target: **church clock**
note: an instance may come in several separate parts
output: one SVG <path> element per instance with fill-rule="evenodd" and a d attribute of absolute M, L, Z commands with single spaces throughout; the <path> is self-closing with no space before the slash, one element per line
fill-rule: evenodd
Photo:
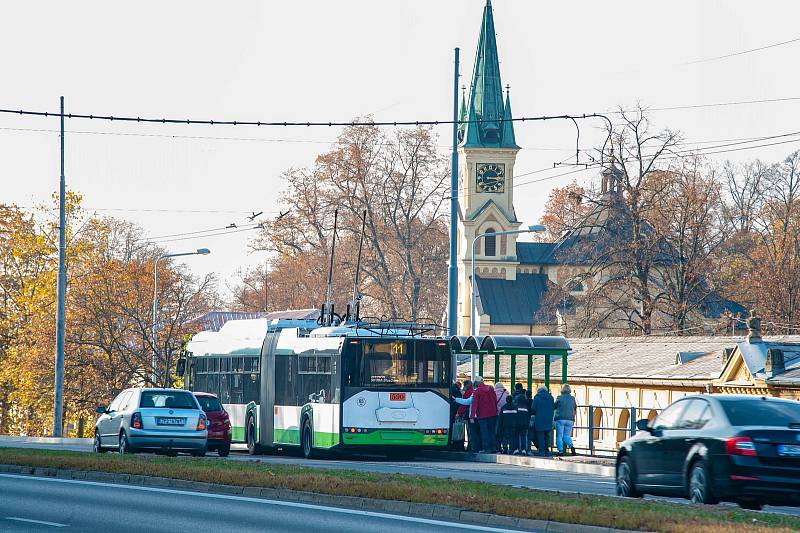
<path fill-rule="evenodd" d="M 505 178 L 505 165 L 501 163 L 476 163 L 476 188 L 478 193 L 500 193 L 504 192 Z"/>

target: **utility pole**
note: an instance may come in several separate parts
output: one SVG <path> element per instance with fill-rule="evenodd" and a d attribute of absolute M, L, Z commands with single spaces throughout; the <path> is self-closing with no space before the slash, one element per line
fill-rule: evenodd
<path fill-rule="evenodd" d="M 55 359 L 54 405 L 53 414 L 53 437 L 62 437 L 63 415 L 63 399 L 65 324 L 66 273 L 65 254 L 65 233 L 66 229 L 65 196 L 64 125 L 64 97 L 60 96 L 60 178 L 59 201 L 59 244 L 57 290 L 56 348 Z"/>
<path fill-rule="evenodd" d="M 448 322 L 448 334 L 453 335 L 457 334 L 458 294 L 457 238 L 458 216 L 458 133 L 459 126 L 458 121 L 458 91 L 459 69 L 459 48 L 455 48 L 453 107 L 453 139 L 451 165 L 450 223 L 450 244 L 448 278 L 448 310 L 447 314 Z"/>

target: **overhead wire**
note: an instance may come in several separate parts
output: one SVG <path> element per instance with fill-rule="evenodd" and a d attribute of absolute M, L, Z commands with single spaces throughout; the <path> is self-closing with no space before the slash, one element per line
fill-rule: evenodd
<path fill-rule="evenodd" d="M 147 241 L 160 244 L 174 242 L 203 238 L 220 236 L 251 231 L 263 228 L 263 224 L 259 224 L 253 227 L 241 228 L 233 229 L 229 231 L 222 231 L 214 233 L 208 233 L 199 235 L 193 234 L 195 232 L 189 232 L 184 236 L 175 238 L 161 239 L 143 239 Z"/>
<path fill-rule="evenodd" d="M 604 115 L 595 113 L 529 116 L 525 116 L 508 119 L 500 117 L 495 119 L 470 121 L 458 120 L 409 120 L 387 121 L 269 121 L 216 119 L 190 119 L 162 118 L 88 114 L 80 113 L 64 113 L 62 117 L 70 119 L 82 119 L 103 121 L 187 125 L 236 126 L 279 127 L 362 127 L 385 126 L 427 126 L 494 122 L 498 123 L 511 122 L 541 121 L 565 119 L 578 119 L 601 118 L 607 119 Z M 12 115 L 46 117 L 57 118 L 62 116 L 61 112 L 38 111 L 1 108 L 0 113 Z"/>
<path fill-rule="evenodd" d="M 792 39 L 745 50 L 739 51 L 717 56 L 688 61 L 680 64 L 681 65 L 690 65 L 703 63 L 735 57 L 786 45 L 800 42 L 800 37 Z"/>

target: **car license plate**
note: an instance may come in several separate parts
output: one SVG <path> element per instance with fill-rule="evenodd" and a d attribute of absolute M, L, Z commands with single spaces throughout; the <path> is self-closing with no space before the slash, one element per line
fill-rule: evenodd
<path fill-rule="evenodd" d="M 177 418 L 161 417 L 156 418 L 157 425 L 168 426 L 182 426 L 185 422 L 185 418 Z"/>
<path fill-rule="evenodd" d="M 394 392 L 389 394 L 389 397 L 390 401 L 405 401 L 406 399 L 406 393 L 402 392 Z"/>
<path fill-rule="evenodd" d="M 778 445 L 777 448 L 778 454 L 782 456 L 800 457 L 800 445 Z"/>

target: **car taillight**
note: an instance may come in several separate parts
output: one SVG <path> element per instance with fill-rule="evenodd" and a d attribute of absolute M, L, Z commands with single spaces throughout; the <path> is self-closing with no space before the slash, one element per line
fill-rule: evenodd
<path fill-rule="evenodd" d="M 199 417 L 196 429 L 199 431 L 204 430 L 206 430 L 207 426 L 206 417 L 203 413 Z"/>
<path fill-rule="evenodd" d="M 757 456 L 755 445 L 750 437 L 742 436 L 727 439 L 725 442 L 725 450 L 728 455 Z"/>
<path fill-rule="evenodd" d="M 143 427 L 141 414 L 137 412 L 136 412 L 132 414 L 131 422 L 131 426 L 135 429 L 142 429 Z"/>

